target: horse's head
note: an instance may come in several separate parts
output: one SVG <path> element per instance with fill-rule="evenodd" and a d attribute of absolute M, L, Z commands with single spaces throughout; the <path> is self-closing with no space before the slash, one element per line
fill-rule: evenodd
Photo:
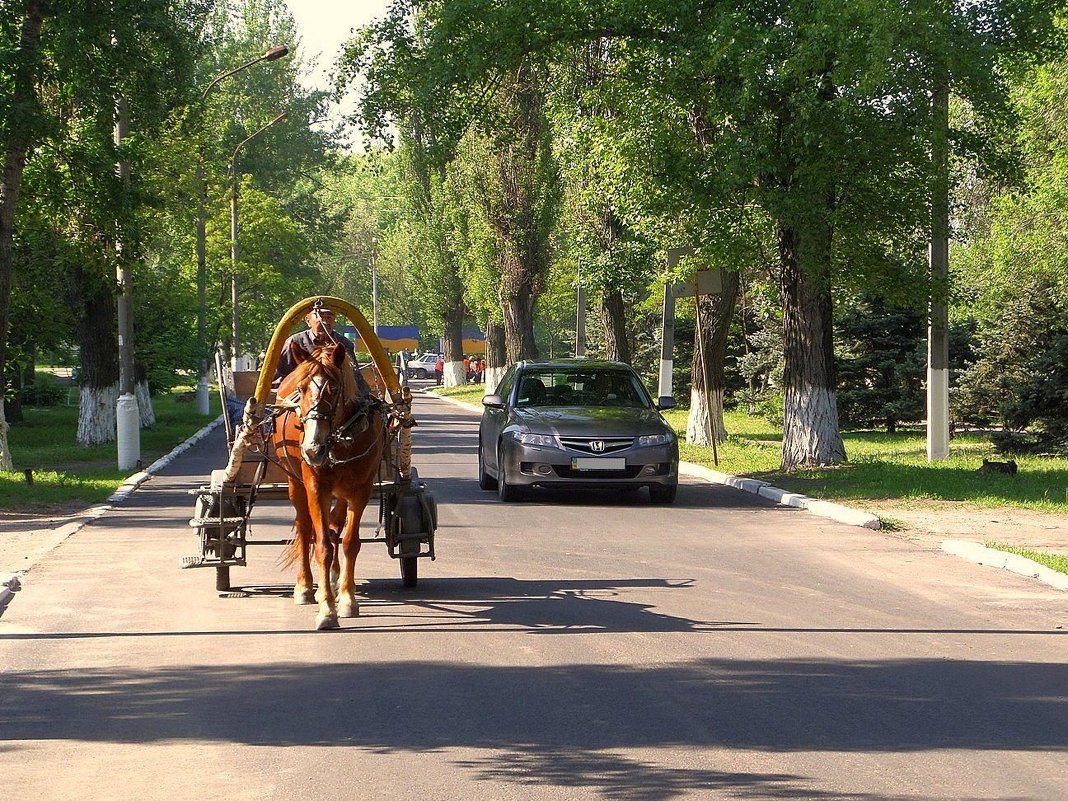
<path fill-rule="evenodd" d="M 305 354 L 300 363 L 293 376 L 299 396 L 298 427 L 302 432 L 300 449 L 303 459 L 312 467 L 322 467 L 329 458 L 332 432 L 340 422 L 346 407 L 356 394 L 355 380 L 347 363 L 347 353 L 340 344 L 328 347 L 318 348 L 311 354 Z"/>

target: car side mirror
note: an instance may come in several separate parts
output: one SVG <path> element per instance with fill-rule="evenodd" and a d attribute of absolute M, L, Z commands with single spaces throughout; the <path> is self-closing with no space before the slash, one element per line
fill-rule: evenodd
<path fill-rule="evenodd" d="M 660 396 L 655 407 L 659 410 L 667 410 L 675 408 L 677 405 L 675 399 L 671 396 Z"/>
<path fill-rule="evenodd" d="M 482 402 L 485 407 L 498 408 L 502 408 L 505 404 L 504 400 L 499 394 L 488 394 L 483 397 Z"/>

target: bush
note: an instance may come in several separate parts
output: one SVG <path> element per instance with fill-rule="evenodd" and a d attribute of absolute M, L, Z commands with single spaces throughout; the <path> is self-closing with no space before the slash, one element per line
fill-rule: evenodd
<path fill-rule="evenodd" d="M 19 396 L 21 403 L 26 406 L 54 406 L 65 402 L 67 398 L 68 388 L 60 383 L 52 374 L 44 372 L 36 372 L 33 383 L 25 385 L 20 391 Z"/>

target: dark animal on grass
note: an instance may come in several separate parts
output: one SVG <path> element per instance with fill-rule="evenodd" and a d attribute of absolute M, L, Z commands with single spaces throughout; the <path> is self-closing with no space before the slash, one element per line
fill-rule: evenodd
<path fill-rule="evenodd" d="M 360 549 L 359 523 L 372 492 L 385 445 L 385 420 L 375 399 L 360 396 L 351 363 L 342 345 L 318 348 L 310 355 L 297 345 L 292 352 L 298 367 L 283 379 L 276 394 L 280 401 L 292 401 L 292 407 L 278 418 L 272 436 L 280 460 L 289 474 L 289 496 L 296 510 L 295 532 L 287 560 L 298 565 L 293 601 L 298 604 L 319 603 L 316 629 L 338 628 L 338 617 L 356 617 L 359 613 L 354 584 L 354 564 Z M 313 544 L 319 573 L 318 591 L 314 594 L 309 554 Z"/>
<path fill-rule="evenodd" d="M 1017 464 L 1013 459 L 1006 462 L 990 461 L 984 458 L 982 465 L 977 471 L 980 475 L 988 475 L 998 473 L 1016 476 L 1018 469 Z"/>

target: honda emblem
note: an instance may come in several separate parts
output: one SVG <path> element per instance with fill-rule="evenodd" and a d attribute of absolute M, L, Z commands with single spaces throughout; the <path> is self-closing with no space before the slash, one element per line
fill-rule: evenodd
<path fill-rule="evenodd" d="M 591 451 L 597 453 L 604 452 L 605 448 L 605 442 L 601 440 L 593 440 L 595 441 L 590 441 L 589 446 Z"/>

